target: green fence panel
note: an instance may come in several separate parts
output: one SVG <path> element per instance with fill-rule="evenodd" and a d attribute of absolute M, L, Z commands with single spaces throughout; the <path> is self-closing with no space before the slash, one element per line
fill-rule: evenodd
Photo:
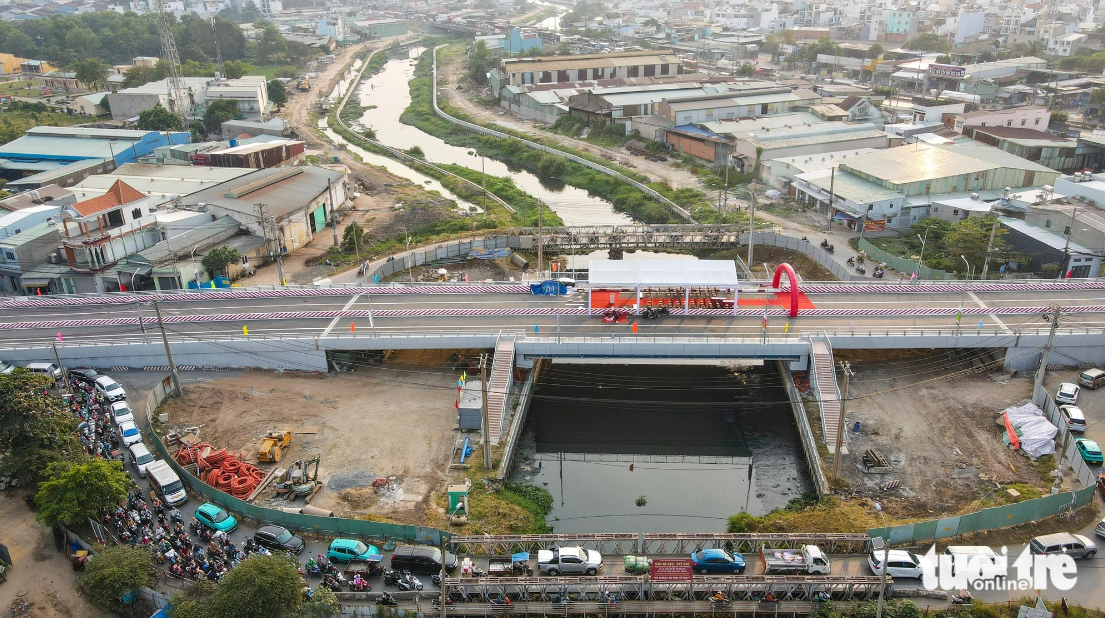
<path fill-rule="evenodd" d="M 956 517 L 943 518 L 938 520 L 936 525 L 935 536 L 937 539 L 957 536 L 959 533 L 959 527 L 960 519 L 957 515 Z"/>
<path fill-rule="evenodd" d="M 888 266 L 901 272 L 908 273 L 918 272 L 921 278 L 930 280 L 949 279 L 957 278 L 943 270 L 932 269 L 923 265 L 918 270 L 918 262 L 902 258 L 888 253 L 869 242 L 866 238 L 860 237 L 858 247 L 867 253 L 870 258 L 877 262 L 886 262 Z"/>
<path fill-rule="evenodd" d="M 917 543 L 935 540 L 937 525 L 937 520 L 931 520 L 927 521 L 914 523 L 913 542 Z"/>
<path fill-rule="evenodd" d="M 959 534 L 967 534 L 983 530 L 980 526 L 982 518 L 981 513 L 977 512 L 964 515 L 959 517 Z"/>
<path fill-rule="evenodd" d="M 1075 502 L 1075 506 L 1079 508 L 1087 505 L 1092 502 L 1096 490 L 1096 486 L 1090 486 L 1074 492 L 1076 493 Z"/>

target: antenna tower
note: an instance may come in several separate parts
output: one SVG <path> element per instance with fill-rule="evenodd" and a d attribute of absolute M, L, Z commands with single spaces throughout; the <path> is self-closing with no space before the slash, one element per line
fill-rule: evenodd
<path fill-rule="evenodd" d="M 161 41 L 162 58 L 168 66 L 169 103 L 171 111 L 182 117 L 186 121 L 194 119 L 194 108 L 191 102 L 182 76 L 181 65 L 172 30 L 173 19 L 165 4 L 165 0 L 155 0 L 158 13 L 157 24 Z"/>
<path fill-rule="evenodd" d="M 216 26 L 215 16 L 211 16 L 211 25 L 216 52 L 217 59 L 216 78 L 217 81 L 221 81 L 222 78 L 225 77 L 223 65 L 223 60 L 219 44 Z"/>

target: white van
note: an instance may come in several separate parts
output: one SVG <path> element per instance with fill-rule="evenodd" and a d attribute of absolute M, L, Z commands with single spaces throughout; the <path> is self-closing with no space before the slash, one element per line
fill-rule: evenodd
<path fill-rule="evenodd" d="M 943 553 L 953 559 L 951 567 L 953 576 L 955 574 L 957 565 L 965 565 L 969 570 L 967 574 L 968 582 L 977 579 L 992 579 L 1000 574 L 1004 574 L 1005 569 L 998 570 L 998 563 L 999 557 L 989 546 L 948 546 Z"/>
<path fill-rule="evenodd" d="M 146 465 L 146 471 L 151 487 L 156 490 L 166 504 L 172 506 L 180 505 L 188 499 L 183 483 L 169 465 L 164 460 L 155 460 Z"/>
<path fill-rule="evenodd" d="M 1076 432 L 1085 432 L 1087 428 L 1086 418 L 1083 412 L 1079 407 L 1071 405 L 1060 406 L 1061 415 L 1069 431 Z"/>
<path fill-rule="evenodd" d="M 15 369 L 12 365 L 4 361 L 0 361 L 0 374 L 9 374 Z"/>
<path fill-rule="evenodd" d="M 33 362 L 26 365 L 24 368 L 28 371 L 33 373 L 49 375 L 56 381 L 61 380 L 62 376 L 61 370 L 55 363 L 41 362 Z"/>
<path fill-rule="evenodd" d="M 1078 380 L 1079 384 L 1092 389 L 1096 389 L 1105 384 L 1105 371 L 1095 368 L 1091 368 L 1080 373 Z"/>

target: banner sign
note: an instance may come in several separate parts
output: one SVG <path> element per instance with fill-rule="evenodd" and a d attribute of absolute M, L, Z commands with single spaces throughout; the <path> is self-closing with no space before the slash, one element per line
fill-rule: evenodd
<path fill-rule="evenodd" d="M 872 220 L 868 219 L 864 221 L 864 231 L 881 231 L 885 230 L 886 220 Z"/>
<path fill-rule="evenodd" d="M 654 559 L 651 564 L 650 573 L 652 581 L 663 582 L 678 582 L 691 581 L 693 576 L 693 562 L 689 559 Z"/>
<path fill-rule="evenodd" d="M 966 72 L 966 68 L 962 66 L 939 64 L 930 64 L 928 67 L 928 72 L 933 75 L 960 78 L 965 77 Z"/>

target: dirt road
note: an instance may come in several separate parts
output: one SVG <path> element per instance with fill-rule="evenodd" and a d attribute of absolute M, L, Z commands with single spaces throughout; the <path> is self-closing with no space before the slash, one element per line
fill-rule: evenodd
<path fill-rule="evenodd" d="M 321 454 L 320 480 L 326 485 L 312 500 L 312 505 L 335 510 L 344 516 L 383 515 L 402 522 L 419 523 L 425 520 L 433 492 L 443 490 L 456 419 L 454 406 L 456 375 L 447 369 L 449 351 L 393 353 L 388 364 L 378 368 L 359 363 L 355 373 L 303 376 L 253 372 L 210 380 L 186 389 L 183 398 L 166 403 L 172 429 L 199 425 L 201 439 L 219 447 L 242 451 L 247 461 L 256 462 L 261 436 L 268 430 L 293 431 L 294 437 L 279 463 L 280 467 Z M 397 490 L 378 494 L 372 488 L 373 478 L 393 478 Z M 282 500 L 269 505 L 284 506 Z"/>
<path fill-rule="evenodd" d="M 16 599 L 29 605 L 29 612 L 23 615 L 32 618 L 63 617 L 76 618 L 98 618 L 110 616 L 84 599 L 78 591 L 76 574 L 63 553 L 56 551 L 50 530 L 35 521 L 35 514 L 27 507 L 20 492 L 10 491 L 0 497 L 0 519 L 4 524 L 0 539 L 9 549 L 14 566 L 8 570 L 7 581 L 0 586 L 0 611 L 6 612 Z"/>

